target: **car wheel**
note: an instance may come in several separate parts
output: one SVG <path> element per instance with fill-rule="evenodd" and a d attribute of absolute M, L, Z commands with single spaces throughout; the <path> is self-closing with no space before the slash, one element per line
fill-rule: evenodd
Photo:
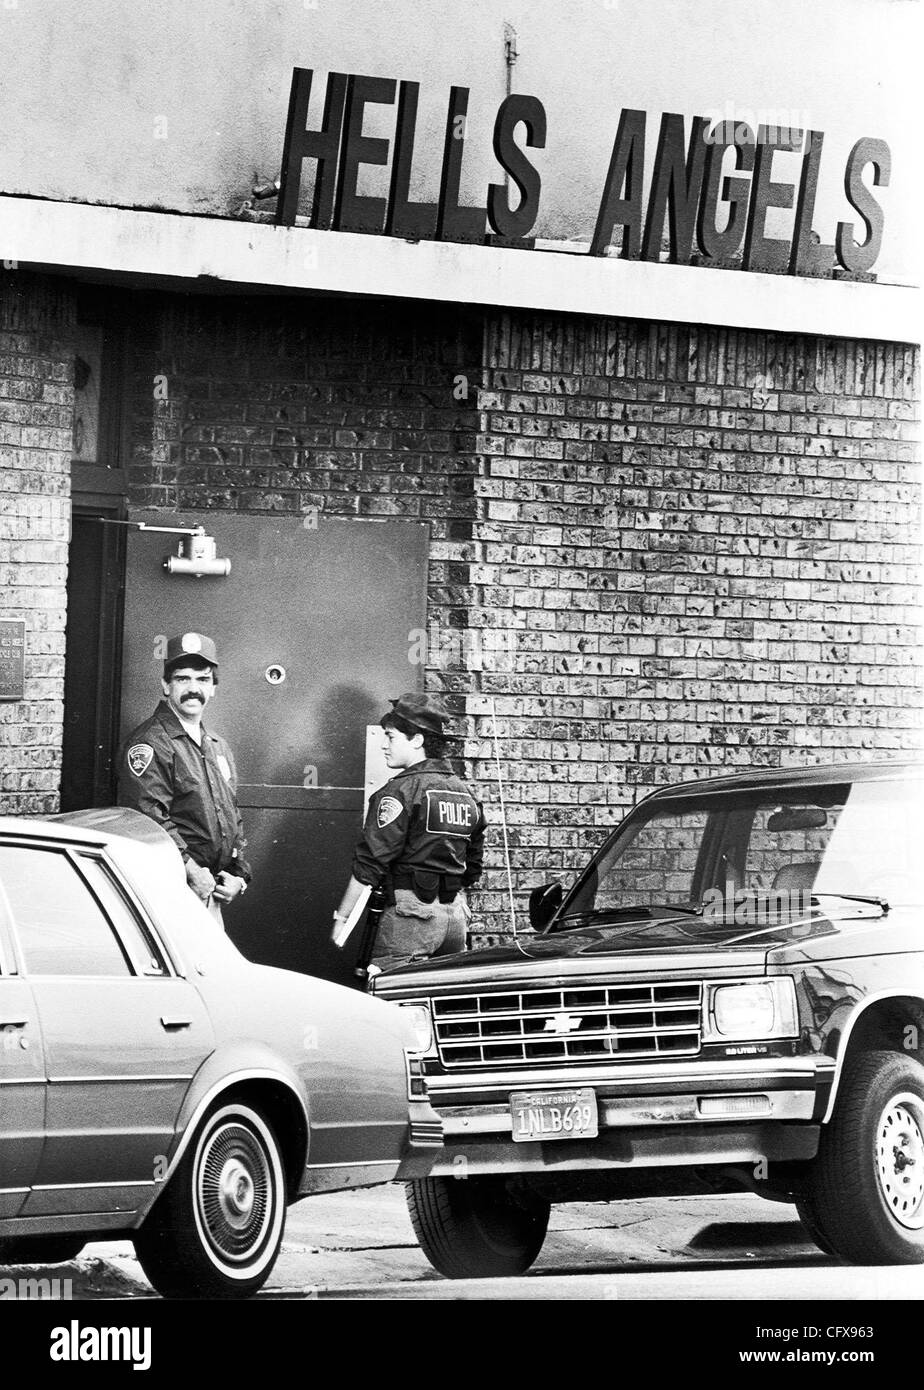
<path fill-rule="evenodd" d="M 66 1236 L 39 1236 L 13 1237 L 0 1239 L 0 1265 L 27 1264 L 51 1264 L 64 1263 L 76 1258 L 86 1243 L 86 1236 Z"/>
<path fill-rule="evenodd" d="M 420 1245 L 431 1264 L 449 1278 L 512 1276 L 522 1273 L 536 1260 L 545 1239 L 551 1205 L 538 1199 L 526 1207 L 512 1198 L 502 1177 L 465 1178 L 437 1178 L 416 1180 L 406 1185 L 409 1214 Z"/>
<path fill-rule="evenodd" d="M 818 1154 L 812 1165 L 802 1197 L 809 1218 L 808 1227 L 823 1248 L 854 1264 L 924 1263 L 924 1067 L 911 1058 L 881 1050 L 857 1057 L 845 1074 L 833 1119 L 823 1132 Z"/>
<path fill-rule="evenodd" d="M 276 1260 L 281 1243 L 285 1218 L 286 1192 L 282 1161 L 277 1139 L 265 1119 L 246 1103 L 224 1103 L 205 1118 L 168 1184 L 134 1238 L 137 1256 L 151 1284 L 166 1297 L 232 1298 L 249 1296 L 263 1285 Z"/>

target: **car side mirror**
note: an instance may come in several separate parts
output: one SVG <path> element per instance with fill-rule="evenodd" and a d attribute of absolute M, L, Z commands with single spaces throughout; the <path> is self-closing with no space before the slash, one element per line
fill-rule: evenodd
<path fill-rule="evenodd" d="M 529 901 L 529 917 L 530 923 L 534 930 L 541 931 L 546 927 L 561 905 L 563 898 L 563 889 L 561 884 L 557 882 L 551 882 L 534 888 L 530 894 Z"/>

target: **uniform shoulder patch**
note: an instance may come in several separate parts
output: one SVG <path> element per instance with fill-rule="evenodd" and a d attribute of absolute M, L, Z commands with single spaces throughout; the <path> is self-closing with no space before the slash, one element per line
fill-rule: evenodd
<path fill-rule="evenodd" d="M 139 777 L 147 770 L 154 756 L 154 750 L 151 745 L 144 743 L 139 743 L 130 747 L 127 752 L 127 760 L 130 770 L 135 776 Z"/>
<path fill-rule="evenodd" d="M 384 796 L 379 804 L 377 811 L 377 828 L 381 829 L 395 821 L 404 809 L 403 803 L 398 799 L 392 796 Z"/>

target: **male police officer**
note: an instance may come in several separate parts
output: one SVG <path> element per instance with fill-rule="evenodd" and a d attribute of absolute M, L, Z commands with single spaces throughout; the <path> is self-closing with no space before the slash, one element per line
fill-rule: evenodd
<path fill-rule="evenodd" d="M 431 695 L 411 693 L 391 701 L 394 709 L 383 717 L 386 763 L 398 773 L 371 797 L 363 834 L 355 850 L 350 881 L 335 917 L 335 927 L 349 915 L 364 885 L 386 884 L 388 903 L 380 922 L 372 954 L 372 965 L 381 970 L 419 958 L 464 950 L 469 911 L 464 892 L 481 875 L 485 821 L 481 805 L 445 759 L 445 728 L 450 716 L 440 701 Z"/>
<path fill-rule="evenodd" d="M 202 723 L 203 710 L 215 693 L 218 681 L 218 662 L 214 641 L 200 633 L 189 632 L 168 639 L 162 683 L 164 697 L 151 717 L 132 731 L 122 748 L 119 761 L 119 804 L 135 808 L 156 821 L 171 836 L 183 856 L 188 884 L 221 922 L 220 904 L 230 902 L 245 891 L 252 873 L 243 856 L 244 841 L 242 823 L 235 796 L 236 776 L 231 750 L 223 739 L 208 732 Z"/>

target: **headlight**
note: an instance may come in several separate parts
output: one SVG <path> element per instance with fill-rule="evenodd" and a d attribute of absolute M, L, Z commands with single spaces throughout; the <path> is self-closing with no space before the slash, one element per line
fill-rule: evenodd
<path fill-rule="evenodd" d="M 763 981 L 713 986 L 703 1041 L 712 1042 L 733 1039 L 744 1040 L 798 1036 L 797 1014 L 794 982 L 789 976 L 780 976 Z"/>
<path fill-rule="evenodd" d="M 429 1003 L 403 1003 L 399 1005 L 403 1014 L 410 1024 L 416 1039 L 416 1049 L 421 1055 L 425 1055 L 433 1050 L 433 1030 L 431 1013 Z"/>

